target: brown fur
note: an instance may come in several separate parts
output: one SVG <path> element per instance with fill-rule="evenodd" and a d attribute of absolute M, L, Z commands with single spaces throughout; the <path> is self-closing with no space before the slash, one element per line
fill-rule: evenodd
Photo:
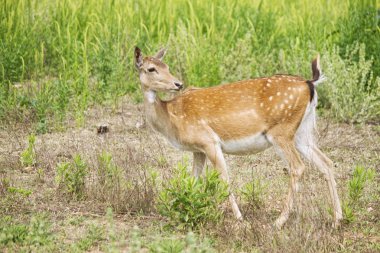
<path fill-rule="evenodd" d="M 207 122 L 209 127 L 219 135 L 223 140 L 227 140 L 243 138 L 258 133 L 270 131 L 278 125 L 288 128 L 294 134 L 303 116 L 304 112 L 309 100 L 309 90 L 305 80 L 289 81 L 290 80 L 297 80 L 290 76 L 274 76 L 269 78 L 264 78 L 249 80 L 208 88 L 189 91 L 174 98 L 173 100 L 165 102 L 171 121 L 176 121 L 176 125 L 182 125 L 181 128 L 189 129 L 184 134 L 188 132 L 191 127 L 195 126 L 200 129 L 199 119 L 203 119 Z M 270 87 L 267 86 L 269 80 L 271 80 Z"/>

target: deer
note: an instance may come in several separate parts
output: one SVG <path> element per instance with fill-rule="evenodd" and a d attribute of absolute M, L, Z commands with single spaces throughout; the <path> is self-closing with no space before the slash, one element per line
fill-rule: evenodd
<path fill-rule="evenodd" d="M 279 155 L 288 164 L 290 179 L 288 192 L 284 206 L 279 216 L 273 225 L 280 229 L 288 219 L 294 204 L 294 200 L 299 189 L 299 182 L 306 168 L 301 156 L 322 173 L 327 183 L 332 204 L 334 220 L 333 226 L 339 226 L 342 215 L 342 211 L 333 172 L 333 163 L 318 147 L 315 140 L 317 95 L 316 88 L 325 78 L 321 71 L 319 54 L 312 62 L 312 80 L 307 80 L 299 76 L 279 74 L 268 77 L 262 77 L 204 88 L 187 89 L 181 93 L 184 84 L 170 73 L 168 65 L 162 61 L 166 53 L 165 47 L 152 56 L 144 56 L 139 48 L 135 47 L 134 55 L 136 68 L 139 74 L 144 101 L 146 120 L 153 129 L 163 135 L 175 148 L 193 153 L 192 175 L 198 177 L 202 174 L 207 158 L 218 172 L 222 180 L 229 184 L 230 180 L 224 154 L 241 155 L 246 155 L 258 153 L 273 146 Z M 229 200 L 233 213 L 237 220 L 244 219 L 229 185 Z M 156 92 L 172 92 L 177 93 L 174 98 L 166 101 L 161 99 Z"/>

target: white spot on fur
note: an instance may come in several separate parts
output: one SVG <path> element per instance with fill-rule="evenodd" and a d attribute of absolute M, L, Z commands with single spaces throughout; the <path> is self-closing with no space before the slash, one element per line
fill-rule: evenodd
<path fill-rule="evenodd" d="M 280 96 L 281 94 L 281 92 L 277 92 L 277 96 Z"/>
<path fill-rule="evenodd" d="M 269 99 L 269 101 L 272 101 L 273 100 L 273 96 L 270 96 Z"/>

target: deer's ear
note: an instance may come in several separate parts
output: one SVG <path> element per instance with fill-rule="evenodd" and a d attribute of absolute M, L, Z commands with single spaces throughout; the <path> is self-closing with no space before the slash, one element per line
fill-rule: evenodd
<path fill-rule="evenodd" d="M 165 55 L 167 50 L 166 48 L 163 48 L 157 52 L 154 57 L 159 60 L 162 61 L 162 59 L 163 59 Z"/>
<path fill-rule="evenodd" d="M 142 66 L 143 62 L 143 58 L 140 48 L 139 49 L 136 45 L 134 54 L 135 60 L 135 67 L 138 69 Z"/>

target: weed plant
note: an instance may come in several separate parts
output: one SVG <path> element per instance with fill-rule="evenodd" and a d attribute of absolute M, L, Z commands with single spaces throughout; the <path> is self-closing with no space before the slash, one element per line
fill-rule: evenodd
<path fill-rule="evenodd" d="M 36 164 L 36 160 L 35 143 L 36 138 L 34 134 L 31 134 L 28 138 L 28 145 L 26 149 L 20 154 L 20 161 L 22 166 L 24 167 L 33 166 Z"/>
<path fill-rule="evenodd" d="M 86 196 L 85 183 L 86 177 L 88 174 L 88 169 L 86 163 L 82 159 L 80 155 L 76 155 L 73 160 L 73 161 L 61 163 L 57 165 L 56 172 L 57 173 L 56 178 L 56 182 L 58 186 L 57 192 L 64 194 L 70 197 L 70 199 L 79 200 L 84 199 Z"/>
<path fill-rule="evenodd" d="M 375 170 L 371 169 L 367 169 L 361 166 L 356 166 L 353 172 L 352 178 L 348 182 L 348 195 L 346 199 L 343 203 L 343 212 L 345 221 L 349 223 L 355 221 L 355 214 L 361 206 L 360 203 L 364 193 L 364 189 L 367 184 L 374 179 L 375 175 Z"/>
<path fill-rule="evenodd" d="M 214 223 L 220 220 L 222 216 L 222 210 L 220 206 L 228 196 L 227 184 L 219 179 L 219 174 L 214 170 L 207 170 L 207 171 L 204 177 L 196 178 L 188 174 L 186 165 L 179 163 L 174 176 L 167 183 L 163 185 L 163 189 L 160 193 L 158 207 L 159 212 L 170 220 L 172 224 L 181 228 L 189 228 L 194 229 L 205 225 L 208 223 Z"/>
<path fill-rule="evenodd" d="M 263 184 L 260 179 L 254 179 L 249 182 L 243 185 L 243 186 L 240 191 L 240 194 L 244 202 L 248 204 L 250 210 L 254 211 L 253 212 L 257 209 L 261 208 L 264 204 L 264 197 L 266 185 Z"/>
<path fill-rule="evenodd" d="M 20 223 L 14 220 L 9 216 L 5 216 L 0 219 L 0 250 L 5 246 L 12 251 L 35 252 L 42 252 L 51 246 L 53 239 L 53 237 L 51 229 L 51 225 L 46 216 L 42 215 L 36 215 L 38 216 L 33 216 L 27 224 Z"/>
<path fill-rule="evenodd" d="M 104 151 L 98 156 L 98 162 L 96 182 L 94 186 L 94 194 L 99 201 L 104 201 L 116 211 L 125 210 L 126 204 L 126 193 L 128 186 L 125 176 L 121 168 L 120 168 L 114 163 L 112 159 L 112 155 Z"/>

